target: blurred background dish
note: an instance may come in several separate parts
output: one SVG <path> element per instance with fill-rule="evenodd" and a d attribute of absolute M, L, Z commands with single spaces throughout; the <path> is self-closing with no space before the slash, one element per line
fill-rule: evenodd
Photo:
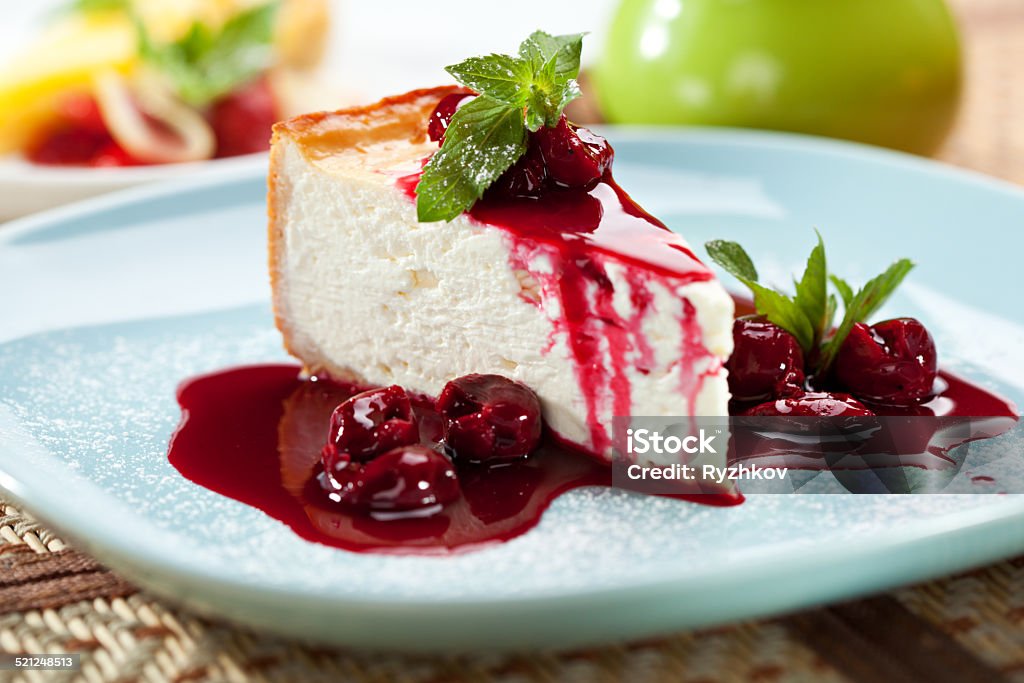
<path fill-rule="evenodd" d="M 5 53 L 0 60 L 0 220 L 108 191 L 204 170 L 212 160 L 216 169 L 248 162 L 239 159 L 266 151 L 273 122 L 327 102 L 345 102 L 344 91 L 332 91 L 328 98 L 317 71 L 327 43 L 330 12 L 329 0 L 74 0 L 7 9 L 11 20 Z"/>
<path fill-rule="evenodd" d="M 215 173 L 251 165 L 266 166 L 266 154 L 259 153 L 235 157 L 198 162 L 109 168 L 43 166 L 31 163 L 16 155 L 0 156 L 0 221 L 63 205 L 121 189 L 183 177 L 192 177 L 200 173 Z"/>
<path fill-rule="evenodd" d="M 45 26 L 7 61 L 0 73 L 0 152 L 19 153 L 30 162 L 41 165 L 109 167 L 192 162 L 265 151 L 272 122 L 308 108 L 294 84 L 306 80 L 323 56 L 329 22 L 328 0 L 231 0 L 176 2 L 165 0 L 74 0 L 41 17 Z"/>

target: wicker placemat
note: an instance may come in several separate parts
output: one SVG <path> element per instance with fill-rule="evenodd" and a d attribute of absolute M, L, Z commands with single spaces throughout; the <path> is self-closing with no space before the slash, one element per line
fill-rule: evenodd
<path fill-rule="evenodd" d="M 406 681 L 410 683 L 453 681 L 670 681 L 711 683 L 721 681 L 1024 681 L 1024 558 L 875 598 L 773 620 L 683 634 L 645 642 L 570 653 L 446 658 L 387 656 L 304 645 L 201 619 L 148 596 L 64 543 L 15 508 L 0 502 L 0 653 L 82 652 L 82 669 L 78 674 L 47 672 L 0 672 L 0 681 L 67 681 Z M 940 156 L 944 160 L 1024 184 L 1024 81 L 1018 72 L 1024 65 L 1024 0 L 959 0 L 954 3 L 964 32 L 969 82 L 958 128 Z"/>
<path fill-rule="evenodd" d="M 966 84 L 964 100 L 956 130 L 939 156 L 943 160 L 1019 183 L 1024 183 L 1024 3 L 1020 0 L 951 0 L 962 30 L 966 60 Z"/>
<path fill-rule="evenodd" d="M 704 683 L 723 681 L 971 681 L 1024 680 L 1024 562 L 1003 563 L 985 570 L 877 598 L 759 623 L 748 623 L 643 642 L 568 653 L 436 658 L 371 654 L 305 645 L 194 617 L 137 591 L 118 577 L 72 549 L 13 507 L 0 504 L 0 652 L 77 652 L 83 655 L 80 673 L 0 672 L 0 681 L 251 681 L 391 681 L 412 683 L 641 680 Z"/>

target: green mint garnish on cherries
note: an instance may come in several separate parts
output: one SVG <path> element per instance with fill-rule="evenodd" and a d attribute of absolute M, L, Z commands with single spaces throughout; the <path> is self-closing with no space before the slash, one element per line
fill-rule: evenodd
<path fill-rule="evenodd" d="M 471 58 L 445 68 L 457 81 L 479 95 L 455 112 L 445 132 L 443 144 L 425 167 L 417 189 L 417 212 L 419 221 L 428 222 L 452 219 L 473 206 L 489 186 L 518 161 L 527 152 L 527 133 L 557 126 L 566 105 L 581 94 L 576 79 L 579 71 L 583 34 L 555 36 L 537 30 L 521 44 L 517 56 L 497 54 Z"/>
<path fill-rule="evenodd" d="M 757 312 L 788 332 L 797 340 L 807 358 L 816 360 L 814 372 L 820 375 L 827 373 L 855 323 L 867 321 L 887 300 L 915 265 L 908 259 L 900 259 L 888 267 L 885 271 L 856 290 L 846 281 L 828 271 L 824 245 L 819 233 L 817 243 L 809 257 L 802 278 L 794 281 L 795 293 L 791 295 L 759 283 L 758 274 L 749 255 L 738 243 L 720 240 L 707 242 L 705 246 L 712 260 L 738 279 L 752 291 Z M 833 333 L 833 325 L 838 306 L 836 294 L 828 291 L 831 282 L 843 304 L 843 316 Z"/>

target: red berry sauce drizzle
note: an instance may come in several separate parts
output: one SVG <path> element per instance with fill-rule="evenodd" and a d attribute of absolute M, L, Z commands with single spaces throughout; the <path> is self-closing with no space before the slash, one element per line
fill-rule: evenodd
<path fill-rule="evenodd" d="M 440 554 L 468 550 L 516 537 L 535 525 L 550 502 L 564 491 L 583 486 L 611 486 L 610 470 L 589 457 L 563 449 L 547 438 L 530 457 L 495 466 L 462 462 L 456 464 L 461 495 L 438 512 L 427 516 L 354 513 L 339 507 L 322 484 L 321 455 L 333 411 L 356 390 L 324 380 L 302 380 L 297 365 L 268 365 L 236 368 L 190 380 L 179 389 L 178 399 L 185 417 L 170 445 L 170 461 L 185 477 L 209 489 L 252 506 L 291 527 L 301 538 L 348 550 L 394 553 Z M 421 442 L 436 447 L 441 435 L 440 417 L 428 401 L 415 401 L 413 408 L 419 420 Z"/>
<path fill-rule="evenodd" d="M 96 100 L 88 95 L 76 94 L 67 97 L 58 103 L 56 120 L 32 140 L 25 151 L 27 160 L 40 165 L 109 167 L 145 165 L 150 162 L 136 158 L 118 144 L 104 120 Z M 216 157 L 221 158 L 260 152 L 268 149 L 272 126 L 279 118 L 278 107 L 268 80 L 263 78 L 251 82 L 213 102 L 205 114 L 216 141 Z M 146 117 L 151 125 L 160 130 L 161 122 Z"/>

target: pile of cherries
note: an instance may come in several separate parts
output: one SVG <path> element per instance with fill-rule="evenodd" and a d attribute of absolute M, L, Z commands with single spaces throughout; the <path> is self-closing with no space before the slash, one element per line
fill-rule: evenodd
<path fill-rule="evenodd" d="M 97 167 L 111 167 L 143 165 L 147 162 L 136 158 L 116 142 L 103 119 L 97 101 L 89 95 L 74 95 L 66 98 L 59 104 L 58 121 L 26 150 L 26 156 L 35 163 L 50 165 L 79 165 Z M 205 115 L 216 139 L 216 158 L 229 157 L 268 150 L 272 126 L 278 119 L 277 106 L 267 81 L 261 78 L 227 95 L 211 104 Z"/>
<path fill-rule="evenodd" d="M 328 441 L 320 453 L 324 471 L 320 483 L 333 501 L 356 512 L 381 513 L 417 511 L 430 514 L 458 498 L 461 493 L 454 462 L 498 464 L 528 456 L 539 444 L 542 430 L 541 406 L 537 397 L 527 386 L 497 375 L 471 374 L 448 382 L 434 406 L 442 425 L 441 452 L 422 443 L 418 418 L 408 393 L 398 385 L 366 391 L 350 397 L 336 408 L 331 417 Z"/>
<path fill-rule="evenodd" d="M 491 185 L 485 196 L 495 196 L 511 198 L 535 198 L 552 189 L 578 189 L 589 190 L 599 183 L 611 167 L 615 152 L 606 140 L 590 131 L 569 122 L 563 114 L 555 127 L 544 126 L 528 135 L 526 152 L 519 160 Z M 455 93 L 442 98 L 428 120 L 428 133 L 431 140 L 442 143 L 450 121 L 458 108 L 475 97 L 472 93 Z"/>
<path fill-rule="evenodd" d="M 734 350 L 727 364 L 733 412 L 746 415 L 769 416 L 866 416 L 906 411 L 931 399 L 937 372 L 937 358 L 935 344 L 928 330 L 915 318 L 899 318 L 873 324 L 856 323 L 842 344 L 832 367 L 825 376 L 808 376 L 808 360 L 794 336 L 760 316 L 752 315 L 738 318 L 733 326 Z"/>

